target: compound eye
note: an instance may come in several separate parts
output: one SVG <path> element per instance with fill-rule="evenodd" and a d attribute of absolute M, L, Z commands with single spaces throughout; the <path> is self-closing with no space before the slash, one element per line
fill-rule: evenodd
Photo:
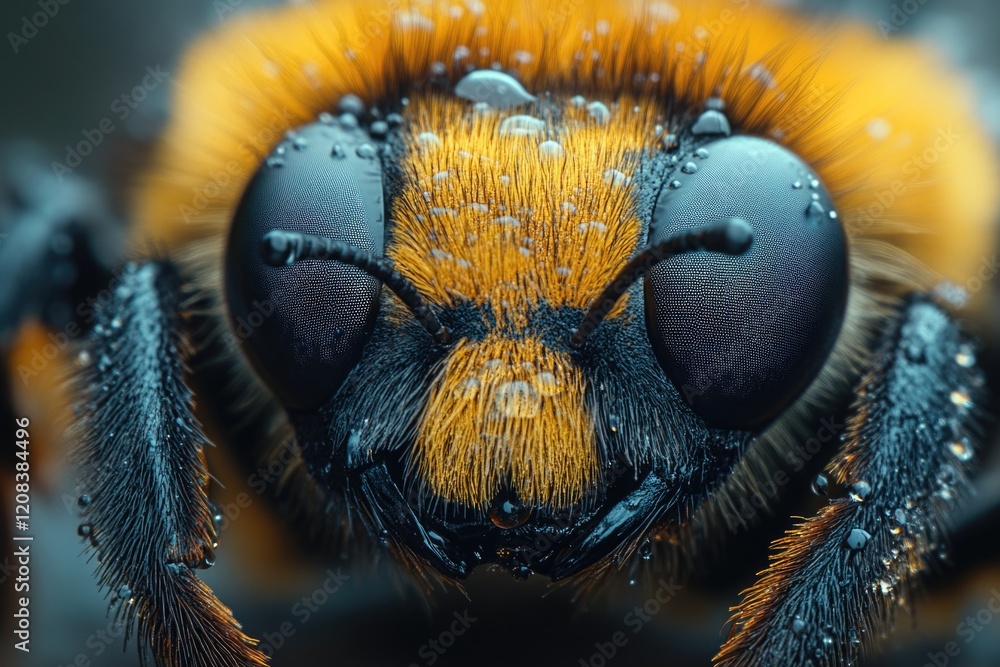
<path fill-rule="evenodd" d="M 362 131 L 349 125 L 318 123 L 301 128 L 275 149 L 251 180 L 236 211 L 229 235 L 226 259 L 226 292 L 231 324 L 255 370 L 283 403 L 297 409 L 316 407 L 330 398 L 357 362 L 373 330 L 379 304 L 380 282 L 356 268 L 339 262 L 308 260 L 275 267 L 265 263 L 261 253 L 262 236 L 275 229 L 325 236 L 380 256 L 383 242 L 382 170 L 376 151 Z"/>
<path fill-rule="evenodd" d="M 672 233 L 728 218 L 741 218 L 749 222 L 755 235 L 751 247 L 741 255 L 699 252 L 678 256 L 654 266 L 645 279 L 645 305 L 648 336 L 660 364 L 693 410 L 715 428 L 760 429 L 790 405 L 815 378 L 838 337 L 844 315 L 848 285 L 847 248 L 844 230 L 826 190 L 800 158 L 772 142 L 750 136 L 734 136 L 703 146 L 679 172 L 669 188 L 664 189 L 654 208 L 649 237 L 651 244 Z"/>

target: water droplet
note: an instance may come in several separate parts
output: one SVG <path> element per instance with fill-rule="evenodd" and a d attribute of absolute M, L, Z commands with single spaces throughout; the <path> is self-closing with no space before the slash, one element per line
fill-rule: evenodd
<path fill-rule="evenodd" d="M 334 144 L 331 150 L 331 156 L 338 159 L 342 159 L 346 157 L 346 153 L 342 145 L 338 144 Z"/>
<path fill-rule="evenodd" d="M 609 169 L 603 173 L 605 183 L 614 186 L 625 186 L 631 184 L 631 179 L 622 172 L 615 169 Z"/>
<path fill-rule="evenodd" d="M 705 148 L 699 148 L 694 152 L 694 156 L 704 160 L 710 157 L 710 152 Z"/>
<path fill-rule="evenodd" d="M 91 497 L 87 494 L 83 494 L 79 496 L 77 502 L 78 506 L 82 509 L 88 507 L 92 501 Z"/>
<path fill-rule="evenodd" d="M 973 454 L 972 448 L 970 447 L 968 442 L 964 440 L 957 440 L 949 444 L 949 449 L 953 455 L 961 461 L 968 461 L 972 458 Z"/>
<path fill-rule="evenodd" d="M 524 381 L 516 380 L 502 383 L 496 390 L 494 401 L 498 413 L 504 417 L 513 418 L 534 418 L 539 414 L 541 407 L 541 399 L 538 393 L 532 385 Z"/>
<path fill-rule="evenodd" d="M 880 590 L 883 595 L 887 595 L 892 592 L 893 586 L 889 581 L 883 579 L 879 581 L 879 586 Z"/>
<path fill-rule="evenodd" d="M 693 162 L 687 162 L 682 166 L 681 171 L 686 174 L 695 174 L 698 170 L 698 166 Z"/>
<path fill-rule="evenodd" d="M 477 70 L 466 75 L 456 85 L 454 91 L 458 97 L 474 102 L 484 102 L 495 108 L 504 109 L 515 107 L 535 100 L 514 77 L 499 71 L 489 70 Z"/>
<path fill-rule="evenodd" d="M 123 584 L 118 590 L 117 594 L 120 599 L 126 600 L 131 597 L 132 592 L 129 586 Z"/>
<path fill-rule="evenodd" d="M 91 535 L 92 529 L 90 524 L 84 523 L 78 526 L 77 532 L 80 537 L 85 538 L 89 538 Z"/>
<path fill-rule="evenodd" d="M 378 139 L 384 139 L 388 134 L 389 130 L 389 126 L 388 122 L 381 120 L 372 123 L 369 128 L 369 132 L 372 137 Z"/>
<path fill-rule="evenodd" d="M 364 115 L 365 111 L 365 105 L 361 98 L 353 94 L 349 94 L 342 97 L 338 103 L 337 108 L 338 113 L 343 114 L 349 114 L 356 117 L 360 117 Z"/>
<path fill-rule="evenodd" d="M 518 219 L 512 216 L 506 215 L 492 219 L 492 222 L 498 224 L 504 225 L 510 227 L 519 227 L 521 223 Z"/>
<path fill-rule="evenodd" d="M 503 488 L 495 497 L 489 509 L 489 516 L 494 525 L 505 530 L 516 528 L 524 524 L 531 517 L 531 508 L 524 505 L 515 491 Z"/>
<path fill-rule="evenodd" d="M 576 108 L 583 108 L 586 106 L 587 102 L 586 98 L 581 95 L 576 95 L 571 97 L 569 101 L 570 105 Z"/>
<path fill-rule="evenodd" d="M 611 119 L 611 113 L 607 106 L 603 103 L 595 100 L 587 105 L 587 109 L 589 117 L 599 124 L 605 124 Z"/>
<path fill-rule="evenodd" d="M 481 386 L 480 380 L 474 377 L 470 377 L 463 380 L 456 385 L 453 391 L 454 396 L 459 400 L 468 401 L 475 398 Z"/>
<path fill-rule="evenodd" d="M 976 362 L 975 355 L 971 346 L 967 345 L 962 345 L 955 357 L 955 361 L 960 367 L 967 368 L 971 368 Z"/>
<path fill-rule="evenodd" d="M 450 177 L 450 172 L 447 170 L 436 172 L 432 177 L 432 181 L 436 183 L 441 183 L 445 181 Z"/>
<path fill-rule="evenodd" d="M 971 407 L 971 399 L 967 392 L 956 390 L 951 392 L 950 397 L 951 402 L 956 406 L 960 408 L 967 408 Z"/>
<path fill-rule="evenodd" d="M 806 626 L 805 621 L 800 618 L 794 618 L 792 625 L 792 629 L 796 634 L 800 634 L 805 630 Z"/>
<path fill-rule="evenodd" d="M 729 136 L 731 133 L 731 128 L 727 117 L 719 111 L 714 109 L 710 109 L 702 113 L 691 129 L 692 134 L 699 135 L 720 135 Z"/>
<path fill-rule="evenodd" d="M 682 182 L 678 180 L 672 180 L 669 184 L 670 189 L 676 190 L 681 188 L 682 186 Z"/>
<path fill-rule="evenodd" d="M 426 149 L 435 149 L 441 145 L 441 142 L 438 136 L 432 132 L 423 132 L 417 135 L 416 140 L 420 147 Z"/>
<path fill-rule="evenodd" d="M 505 119 L 500 123 L 499 130 L 500 136 L 511 136 L 515 137 L 528 136 L 534 136 L 542 133 L 545 129 L 545 125 L 544 121 L 534 117 L 526 115 L 514 115 Z"/>
<path fill-rule="evenodd" d="M 653 549 L 651 545 L 648 540 L 643 543 L 639 550 L 639 554 L 643 561 L 647 561 L 651 560 L 653 556 Z"/>
<path fill-rule="evenodd" d="M 615 414 L 608 414 L 608 424 L 609 428 L 612 433 L 617 433 L 619 429 L 620 425 L 620 418 Z"/>
<path fill-rule="evenodd" d="M 285 162 L 283 158 L 279 157 L 272 156 L 267 158 L 265 162 L 266 166 L 270 168 L 280 168 L 284 166 Z"/>
<path fill-rule="evenodd" d="M 672 133 L 668 133 L 668 134 L 664 136 L 662 142 L 665 150 L 670 151 L 676 151 L 679 147 L 679 139 L 677 135 Z"/>
<path fill-rule="evenodd" d="M 542 158 L 558 158 L 563 156 L 565 152 L 561 144 L 555 141 L 549 140 L 542 142 L 539 146 L 539 153 Z"/>
<path fill-rule="evenodd" d="M 814 479 L 811 485 L 811 489 L 814 494 L 818 496 L 827 496 L 829 485 L 828 477 L 824 474 L 820 472 Z"/>
<path fill-rule="evenodd" d="M 356 129 L 360 127 L 359 119 L 354 115 L 345 113 L 340 115 L 336 121 L 344 128 L 349 129 Z"/>
<path fill-rule="evenodd" d="M 552 372 L 546 371 L 542 371 L 537 374 L 535 380 L 535 385 L 537 390 L 540 395 L 547 397 L 558 395 L 561 391 L 560 383 L 557 378 Z"/>
<path fill-rule="evenodd" d="M 871 534 L 862 529 L 854 528 L 849 533 L 845 541 L 847 547 L 854 551 L 860 551 L 867 545 L 871 538 Z"/>
<path fill-rule="evenodd" d="M 363 143 L 356 148 L 355 152 L 358 157 L 364 159 L 371 160 L 377 158 L 377 151 L 375 147 L 368 143 Z"/>
<path fill-rule="evenodd" d="M 796 190 L 802 189 L 803 185 L 801 181 L 796 181 L 792 183 L 792 188 Z"/>
<path fill-rule="evenodd" d="M 852 499 L 857 502 L 862 502 L 866 500 L 870 494 L 872 489 L 869 483 L 863 480 L 857 482 L 851 486 L 850 492 L 849 494 Z"/>
<path fill-rule="evenodd" d="M 806 212 L 807 216 L 815 218 L 816 217 L 826 217 L 826 210 L 824 206 L 818 201 L 812 201 L 808 207 Z"/>
<path fill-rule="evenodd" d="M 882 141 L 889 137 L 891 130 L 891 125 L 887 120 L 880 118 L 871 120 L 867 125 L 866 129 L 869 135 L 874 139 L 878 141 Z"/>

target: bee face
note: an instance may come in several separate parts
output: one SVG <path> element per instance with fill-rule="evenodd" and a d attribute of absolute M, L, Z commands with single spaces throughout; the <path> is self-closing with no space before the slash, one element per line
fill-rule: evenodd
<path fill-rule="evenodd" d="M 814 172 L 792 153 L 769 140 L 735 135 L 718 99 L 690 117 L 673 115 L 654 99 L 529 93 L 511 75 L 475 70 L 449 90 L 413 95 L 403 107 L 378 113 L 394 120 L 367 120 L 360 109 L 297 128 L 264 160 L 236 211 L 227 249 L 226 286 L 231 319 L 239 323 L 262 303 L 275 303 L 275 316 L 243 343 L 249 359 L 277 396 L 299 416 L 299 439 L 313 474 L 331 487 L 366 466 L 385 464 L 389 482 L 446 535 L 479 533 L 462 548 L 485 560 L 504 557 L 513 544 L 600 514 L 645 483 L 651 470 L 666 471 L 662 494 L 710 483 L 696 471 L 701 460 L 735 461 L 750 434 L 780 415 L 815 377 L 836 341 L 843 319 L 848 285 L 846 238 L 833 202 Z M 400 299 L 359 268 L 318 258 L 269 266 L 261 255 L 261 238 L 275 230 L 319 235 L 386 258 L 450 333 L 449 345 L 436 344 Z M 704 251 L 648 263 L 642 286 L 622 276 L 623 267 L 641 248 L 723 220 L 739 220 L 753 231 L 752 246 L 738 255 Z M 571 342 L 590 307 L 618 282 L 622 293 L 582 345 Z M 474 526 L 455 527 L 454 516 L 472 512 Z M 794 296 L 784 288 L 792 280 L 802 287 Z M 631 471 L 608 476 L 618 462 Z"/>

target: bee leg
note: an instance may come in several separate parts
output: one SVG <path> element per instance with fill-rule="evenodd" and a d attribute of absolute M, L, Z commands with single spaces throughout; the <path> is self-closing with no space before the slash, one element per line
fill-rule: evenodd
<path fill-rule="evenodd" d="M 910 298 L 883 336 L 870 370 L 857 389 L 843 447 L 828 467 L 829 472 L 851 489 L 850 497 L 835 500 L 776 541 L 770 565 L 736 608 L 729 637 L 714 660 L 718 666 L 854 664 L 892 624 L 900 607 L 912 596 L 919 574 L 940 551 L 949 513 L 969 488 L 970 438 L 976 428 L 970 409 L 983 378 L 974 365 L 971 349 L 947 314 L 930 300 L 919 296 Z"/>
<path fill-rule="evenodd" d="M 85 328 L 93 322 L 85 317 L 92 312 L 87 306 L 86 298 L 108 286 L 112 276 L 110 267 L 118 259 L 123 237 L 123 228 L 111 213 L 99 189 L 83 180 L 71 177 L 61 180 L 30 154 L 31 150 L 19 150 L 5 156 L 0 167 L 0 349 L 7 349 L 22 322 L 32 318 L 40 319 L 54 331 L 63 331 L 71 321 Z"/>
<path fill-rule="evenodd" d="M 110 299 L 97 304 L 95 324 L 85 349 L 91 361 L 81 372 L 79 384 L 84 398 L 79 425 L 77 458 L 82 476 L 80 487 L 85 531 L 97 556 L 96 576 L 101 586 L 110 590 L 113 616 L 127 627 L 126 637 L 135 632 L 144 659 L 148 650 L 159 667 L 265 666 L 266 657 L 253 647 L 256 642 L 243 633 L 230 612 L 194 572 L 213 563 L 216 531 L 205 492 L 208 476 L 201 449 L 208 444 L 192 412 L 192 396 L 184 381 L 183 291 L 177 270 L 168 262 L 152 262 L 141 265 L 131 264 L 124 269 Z"/>

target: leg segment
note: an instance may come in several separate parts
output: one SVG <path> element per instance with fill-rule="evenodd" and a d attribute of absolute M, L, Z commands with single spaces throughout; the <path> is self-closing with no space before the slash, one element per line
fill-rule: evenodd
<path fill-rule="evenodd" d="M 78 436 L 84 525 L 97 556 L 96 575 L 101 585 L 111 591 L 115 616 L 137 635 L 144 662 L 148 649 L 159 667 L 260 666 L 267 662 L 225 607 L 193 571 L 212 564 L 216 533 L 205 492 L 208 476 L 201 450 L 208 443 L 192 413 L 192 397 L 183 380 L 182 291 L 176 270 L 167 262 L 126 266 L 110 302 L 98 306 L 92 335 L 83 354 L 91 359 L 79 379 L 84 398 Z"/>
<path fill-rule="evenodd" d="M 820 666 L 855 664 L 881 633 L 891 627 L 897 610 L 910 597 L 918 575 L 940 549 L 948 513 L 968 489 L 967 474 L 974 421 L 970 413 L 976 390 L 982 383 L 969 347 L 947 315 L 931 301 L 918 297 L 911 299 L 884 336 L 870 372 L 860 384 L 841 452 L 830 465 L 829 472 L 851 489 L 850 498 L 834 500 L 818 514 L 795 527 L 773 545 L 776 550 L 769 567 L 735 610 L 730 636 L 715 659 L 718 666 L 808 665 Z"/>

